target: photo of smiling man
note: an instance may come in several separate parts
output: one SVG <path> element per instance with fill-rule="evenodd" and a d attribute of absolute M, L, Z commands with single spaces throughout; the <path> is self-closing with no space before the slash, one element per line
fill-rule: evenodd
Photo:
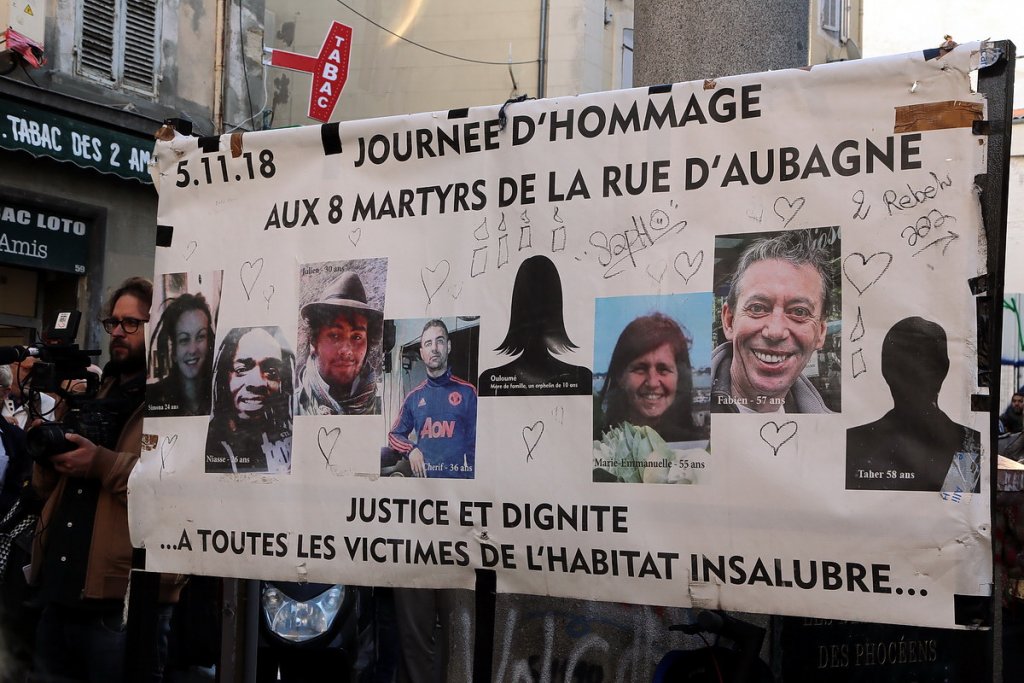
<path fill-rule="evenodd" d="M 221 342 L 214 368 L 213 405 L 206 445 L 205 470 L 209 473 L 256 473 L 287 474 L 291 466 L 294 356 L 278 327 L 243 327 L 232 329 Z"/>
<path fill-rule="evenodd" d="M 381 373 L 384 299 L 387 259 L 364 259 L 303 265 L 300 274 L 299 372 L 298 377 L 299 415 L 376 415 L 381 413 Z"/>
<path fill-rule="evenodd" d="M 711 411 L 719 413 L 831 413 L 840 410 L 840 382 L 839 353 L 841 314 L 839 283 L 835 276 L 840 258 L 839 228 L 830 227 L 769 233 L 716 237 L 715 300 L 717 314 L 716 346 L 713 352 Z"/>

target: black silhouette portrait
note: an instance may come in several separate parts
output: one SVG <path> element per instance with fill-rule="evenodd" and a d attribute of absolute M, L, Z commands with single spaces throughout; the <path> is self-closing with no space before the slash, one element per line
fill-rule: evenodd
<path fill-rule="evenodd" d="M 887 333 L 882 345 L 881 360 L 882 374 L 890 389 L 895 407 L 877 421 L 847 430 L 846 469 L 846 489 L 925 491 L 954 493 L 979 491 L 980 435 L 978 431 L 952 421 L 938 406 L 938 395 L 949 368 L 946 333 L 940 325 L 916 316 L 898 321 Z"/>
<path fill-rule="evenodd" d="M 479 377 L 479 396 L 564 395 L 590 395 L 592 390 L 592 373 L 588 368 L 569 364 L 554 356 L 579 348 L 568 338 L 563 319 L 563 297 L 560 277 L 554 264 L 545 256 L 538 255 L 529 258 L 522 263 L 516 275 L 512 296 L 508 331 L 503 341 L 496 350 L 506 355 L 519 355 L 508 364 L 485 370 Z"/>

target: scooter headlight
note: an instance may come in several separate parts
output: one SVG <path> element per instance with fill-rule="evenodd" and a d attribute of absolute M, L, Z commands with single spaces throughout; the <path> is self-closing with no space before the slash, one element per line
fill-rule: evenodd
<path fill-rule="evenodd" d="M 340 610 L 344 596 L 344 586 L 334 585 L 319 595 L 307 601 L 300 601 L 290 598 L 274 586 L 267 586 L 262 593 L 262 604 L 264 619 L 273 633 L 286 640 L 298 643 L 315 638 L 327 632 L 331 627 Z"/>

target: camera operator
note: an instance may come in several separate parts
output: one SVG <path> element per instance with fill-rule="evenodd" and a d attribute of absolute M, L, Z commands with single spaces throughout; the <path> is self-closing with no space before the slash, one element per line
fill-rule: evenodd
<path fill-rule="evenodd" d="M 75 432 L 65 435 L 70 450 L 53 454 L 34 466 L 33 485 L 45 502 L 33 547 L 31 576 L 38 589 L 42 612 L 37 633 L 34 666 L 37 674 L 81 680 L 124 682 L 126 631 L 123 615 L 132 554 L 127 518 L 127 481 L 141 450 L 146 364 L 144 323 L 149 319 L 153 285 L 146 279 L 135 277 L 125 280 L 110 298 L 103 326 L 110 336 L 110 361 L 104 369 L 102 386 L 88 410 L 103 417 L 100 434 L 89 432 L 95 441 Z M 146 680 L 161 681 L 172 603 L 177 601 L 180 586 L 168 575 L 160 582 L 159 642 L 153 644 L 153 675 Z"/>

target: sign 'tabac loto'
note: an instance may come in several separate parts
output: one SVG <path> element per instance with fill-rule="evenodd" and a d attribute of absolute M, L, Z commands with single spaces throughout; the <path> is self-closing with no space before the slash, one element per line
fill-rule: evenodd
<path fill-rule="evenodd" d="M 329 121 L 347 79 L 350 59 L 352 28 L 334 20 L 317 57 L 314 57 L 276 49 L 265 49 L 270 58 L 263 61 L 268 65 L 312 74 L 311 92 L 308 113 L 308 117 L 325 123 Z"/>

